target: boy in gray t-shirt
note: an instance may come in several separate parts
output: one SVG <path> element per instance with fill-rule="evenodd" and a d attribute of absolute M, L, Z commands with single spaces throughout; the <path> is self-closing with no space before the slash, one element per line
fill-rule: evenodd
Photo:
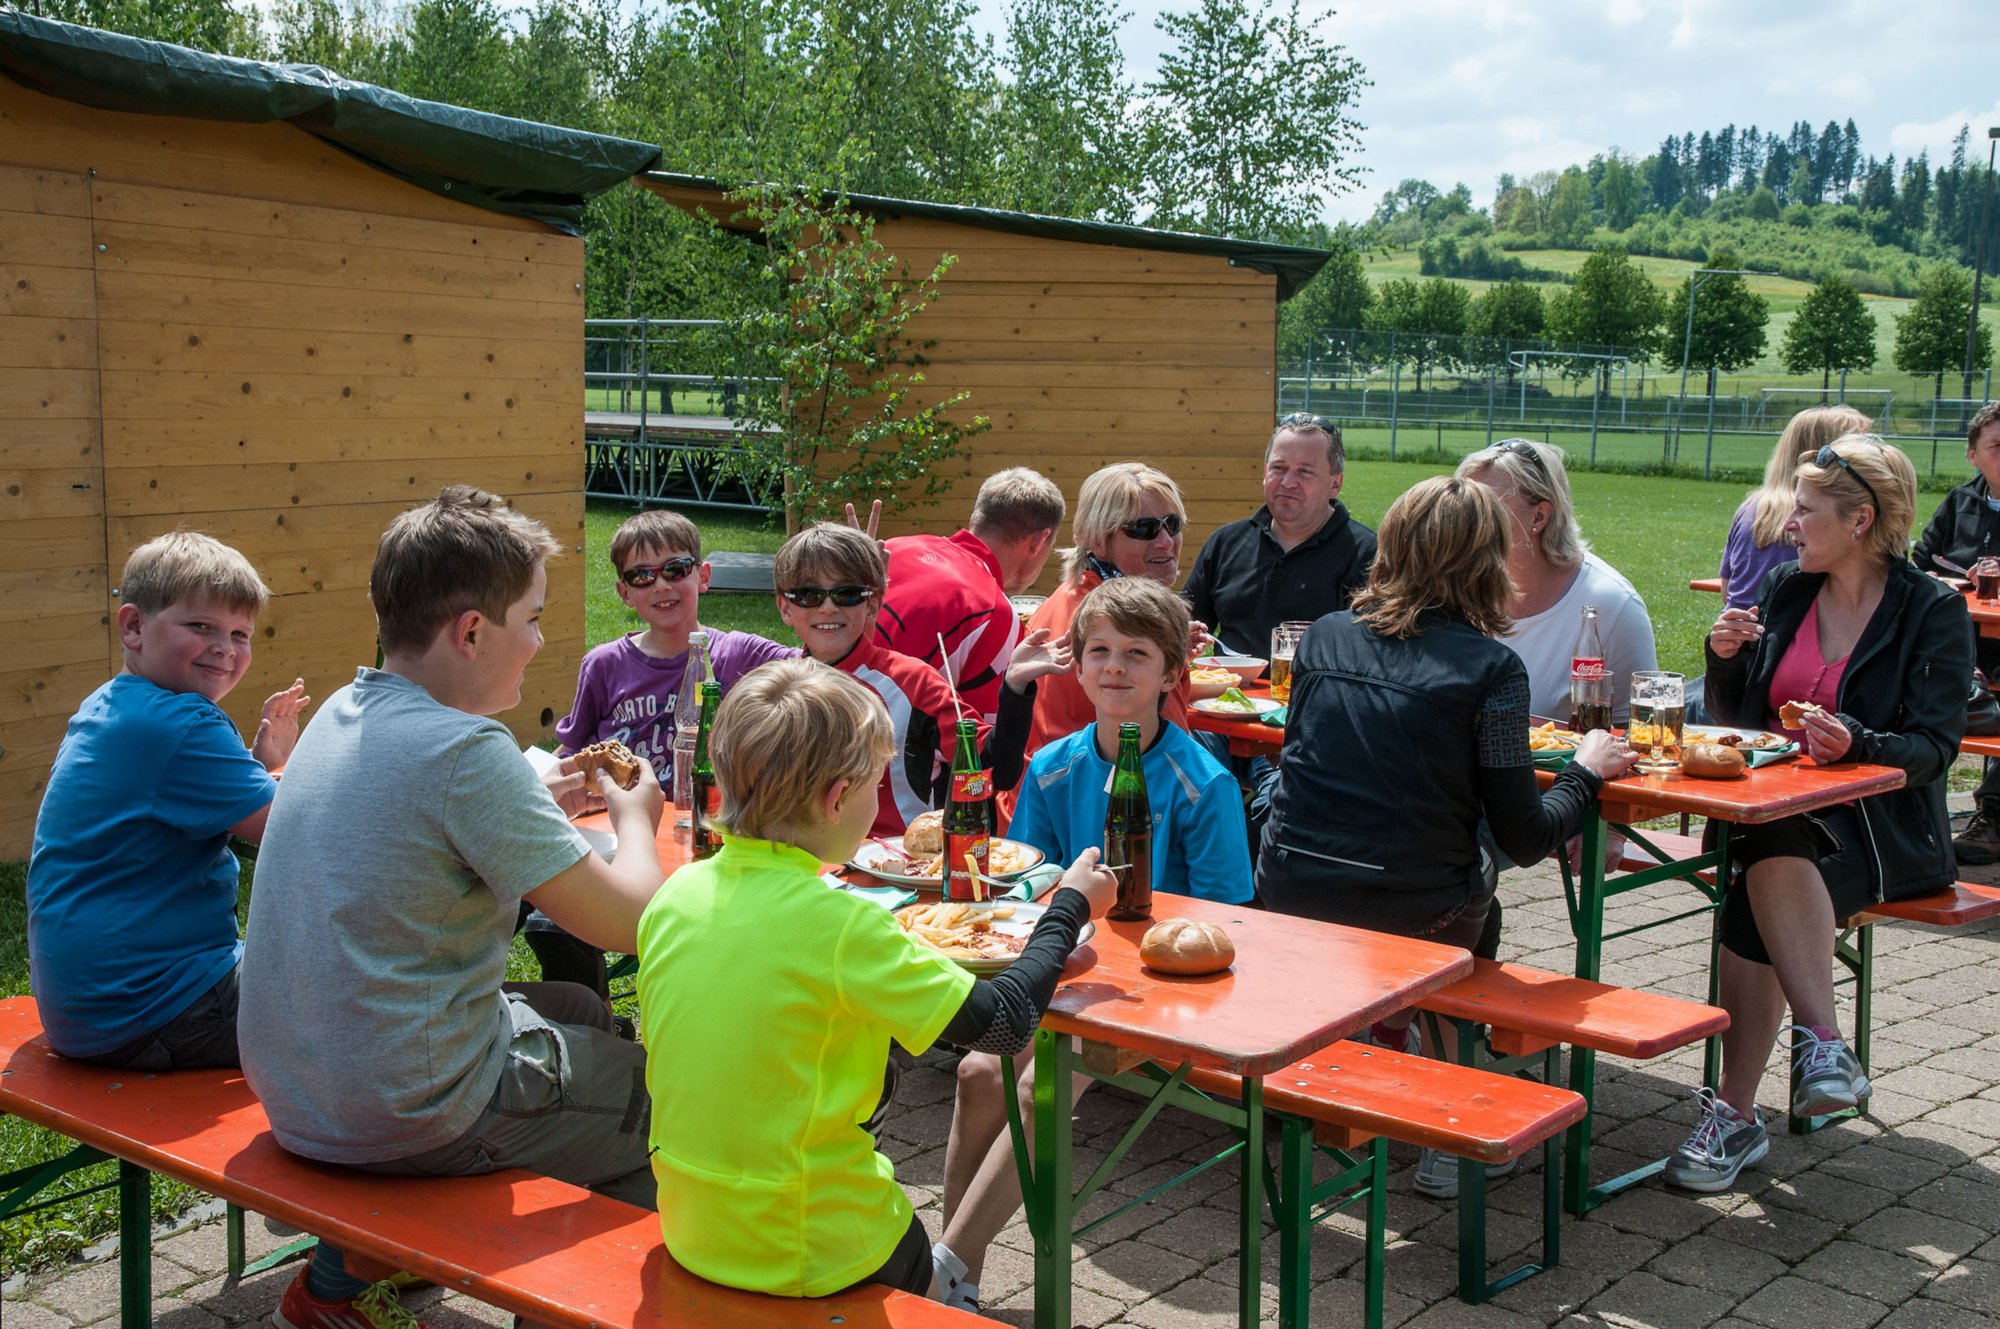
<path fill-rule="evenodd" d="M 619 838 L 615 859 L 601 860 L 569 823 L 559 799 L 580 806 L 584 780 L 570 760 L 545 784 L 493 716 L 518 704 L 524 668 L 539 648 L 546 559 L 560 549 L 545 527 L 483 492 L 458 485 L 394 520 L 380 542 L 369 582 L 384 660 L 329 699 L 292 754 L 271 812 L 257 869 L 242 969 L 239 1038 L 246 1077 L 263 1102 L 279 1144 L 302 1156 L 394 1175 L 456 1175 L 520 1166 L 651 1206 L 655 1192 L 648 1165 L 643 1050 L 614 1036 L 609 1011 L 591 991 L 571 984 L 504 984 L 507 947 L 524 898 L 591 945 L 633 952 L 638 918 L 662 879 L 654 841 L 664 800 L 649 766 L 632 792 L 598 778 Z M 376 1318 L 371 1278 L 323 1247 L 286 1293 L 276 1318 L 282 1329 L 333 1329 Z"/>

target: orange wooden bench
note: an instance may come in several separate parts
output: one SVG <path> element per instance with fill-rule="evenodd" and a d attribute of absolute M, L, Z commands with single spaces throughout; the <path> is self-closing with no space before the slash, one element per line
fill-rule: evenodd
<path fill-rule="evenodd" d="M 1344 1040 L 1263 1078 L 1263 1106 L 1280 1117 L 1280 1166 L 1270 1197 L 1280 1242 L 1280 1326 L 1303 1326 L 1310 1283 L 1309 1232 L 1319 1217 L 1358 1198 L 1367 1204 L 1363 1324 L 1374 1329 L 1382 1324 L 1382 1263 L 1386 1226 L 1386 1140 L 1392 1139 L 1461 1156 L 1458 1220 L 1460 1298 L 1473 1305 L 1558 1261 L 1560 1162 L 1553 1147 L 1555 1137 L 1585 1114 L 1583 1096 L 1561 1088 Z M 1538 1144 L 1544 1144 L 1544 1250 L 1541 1260 L 1490 1281 L 1486 1272 L 1485 1165 L 1516 1159 Z M 1227 1072 L 1198 1068 L 1189 1073 L 1189 1085 L 1219 1098 L 1240 1099 L 1240 1080 Z M 1313 1180 L 1315 1144 L 1343 1165 L 1336 1175 L 1316 1185 Z"/>
<path fill-rule="evenodd" d="M 31 998 L 0 1000 L 0 1108 L 79 1142 L 68 1157 L 0 1176 L 0 1216 L 21 1210 L 34 1193 L 65 1173 L 111 1158 L 119 1164 L 122 1329 L 150 1325 L 150 1175 L 169 1176 L 535 1322 L 575 1329 L 660 1329 L 697 1323 L 753 1329 L 966 1329 L 985 1320 L 908 1294 L 873 1287 L 810 1300 L 766 1296 L 720 1287 L 685 1272 L 666 1254 L 653 1212 L 519 1169 L 459 1178 L 389 1178 L 305 1161 L 277 1147 L 261 1107 L 236 1070 L 198 1070 L 155 1075 L 109 1070 L 63 1059 L 47 1048 Z"/>

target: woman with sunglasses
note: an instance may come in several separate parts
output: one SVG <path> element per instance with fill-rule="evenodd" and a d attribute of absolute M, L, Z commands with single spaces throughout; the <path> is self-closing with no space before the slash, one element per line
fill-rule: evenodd
<path fill-rule="evenodd" d="M 1813 407 L 1796 413 L 1788 422 L 1765 469 L 1763 483 L 1746 498 L 1731 519 L 1719 570 L 1726 607 L 1742 607 L 1753 603 L 1762 580 L 1776 566 L 1794 560 L 1795 553 L 1785 529 L 1793 507 L 1799 461 L 1840 436 L 1869 431 L 1873 421 L 1850 406 Z"/>
<path fill-rule="evenodd" d="M 1831 972 L 1837 927 L 1871 903 L 1934 891 L 1955 880 L 1943 784 L 1962 735 L 1974 637 L 1962 595 L 1911 567 L 1905 556 L 1915 512 L 1916 476 L 1908 457 L 1873 435 L 1851 434 L 1823 447 L 1800 467 L 1786 529 L 1799 557 L 1766 577 L 1754 606 L 1724 609 L 1707 640 L 1707 695 L 1713 712 L 1726 723 L 1787 733 L 1818 763 L 1856 761 L 1903 768 L 1905 787 L 1816 813 L 1735 829 L 1729 842 L 1733 870 L 1720 911 L 1720 1000 L 1730 1014 L 1719 1089 L 1699 1089 L 1702 1120 L 1665 1166 L 1667 1182 L 1694 1191 L 1720 1192 L 1769 1151 L 1755 1096 L 1788 1005 L 1796 1084 L 1790 1111 L 1805 1118 L 1854 1107 L 1870 1093 L 1865 1071 L 1838 1031 Z M 1814 704 L 1795 730 L 1783 727 L 1779 708 L 1793 702 Z"/>
<path fill-rule="evenodd" d="M 1074 547 L 1064 550 L 1062 582 L 1029 620 L 1028 630 L 1047 628 L 1053 641 L 1069 635 L 1078 608 L 1090 591 L 1107 580 L 1123 576 L 1143 576 L 1171 589 L 1178 579 L 1186 512 L 1180 491 L 1170 476 L 1143 463 L 1125 462 L 1103 467 L 1083 481 L 1072 523 Z M 1045 744 L 1077 732 L 1094 722 L 1095 710 L 1073 671 L 1041 679 L 1026 751 L 1031 755 Z M 1185 673 L 1165 701 L 1164 717 L 1185 729 L 1188 718 L 1189 687 Z"/>
<path fill-rule="evenodd" d="M 1658 668 L 1654 635 L 1644 602 L 1628 580 L 1590 550 L 1579 529 L 1561 451 L 1546 443 L 1517 438 L 1504 440 L 1464 458 L 1455 474 L 1494 489 L 1510 518 L 1509 574 L 1515 589 L 1506 608 L 1514 626 L 1506 640 L 1528 667 L 1532 711 L 1540 716 L 1568 719 L 1572 656 L 1585 606 L 1595 606 L 1611 690 L 1614 722 L 1622 724 L 1628 714 L 1631 673 Z"/>

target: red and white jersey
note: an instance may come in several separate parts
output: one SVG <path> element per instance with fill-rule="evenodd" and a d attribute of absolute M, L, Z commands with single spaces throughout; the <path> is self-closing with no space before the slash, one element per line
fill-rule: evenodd
<path fill-rule="evenodd" d="M 1008 662 L 1022 635 L 1018 617 L 1008 598 L 997 557 L 985 543 L 963 529 L 949 538 L 930 535 L 899 536 L 885 541 L 888 554 L 888 584 L 875 628 L 878 644 L 923 661 L 948 673 L 965 703 L 990 725 L 994 722 Z"/>
<path fill-rule="evenodd" d="M 878 812 L 870 833 L 877 836 L 899 836 L 913 818 L 937 806 L 937 792 L 949 772 L 958 711 L 951 689 L 938 670 L 920 660 L 880 646 L 865 638 L 835 666 L 869 687 L 884 701 L 894 731 L 895 747 L 878 792 Z M 978 740 L 982 752 L 987 745 L 988 725 L 980 721 Z"/>

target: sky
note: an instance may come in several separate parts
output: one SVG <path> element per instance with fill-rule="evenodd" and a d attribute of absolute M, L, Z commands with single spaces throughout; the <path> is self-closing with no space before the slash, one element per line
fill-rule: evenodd
<path fill-rule="evenodd" d="M 1363 185 L 1328 202 L 1327 220 L 1364 220 L 1397 182 L 1415 176 L 1446 190 L 1462 180 L 1482 207 L 1491 203 L 1496 177 L 1585 164 L 1592 155 L 1616 146 L 1636 158 L 1652 154 L 1667 135 L 1753 124 L 1785 134 L 1795 120 L 1856 122 L 1864 153 L 1904 158 L 1928 147 L 1934 164 L 1946 158 L 1959 125 L 1972 124 L 1973 152 L 1986 152 L 1986 127 L 2000 125 L 2000 5 L 1991 0 L 1834 0 L 1830 3 L 1755 3 L 1748 0 L 1352 0 L 1340 5 L 1304 0 L 1302 14 L 1332 13 L 1322 30 L 1363 65 L 1372 82 L 1350 112 L 1361 125 Z M 1124 48 L 1128 75 L 1138 82 L 1153 72 L 1165 41 L 1152 22 L 1163 10 L 1192 8 L 1192 0 L 1125 0 Z M 980 0 L 982 27 L 998 36 L 1006 0 Z"/>

